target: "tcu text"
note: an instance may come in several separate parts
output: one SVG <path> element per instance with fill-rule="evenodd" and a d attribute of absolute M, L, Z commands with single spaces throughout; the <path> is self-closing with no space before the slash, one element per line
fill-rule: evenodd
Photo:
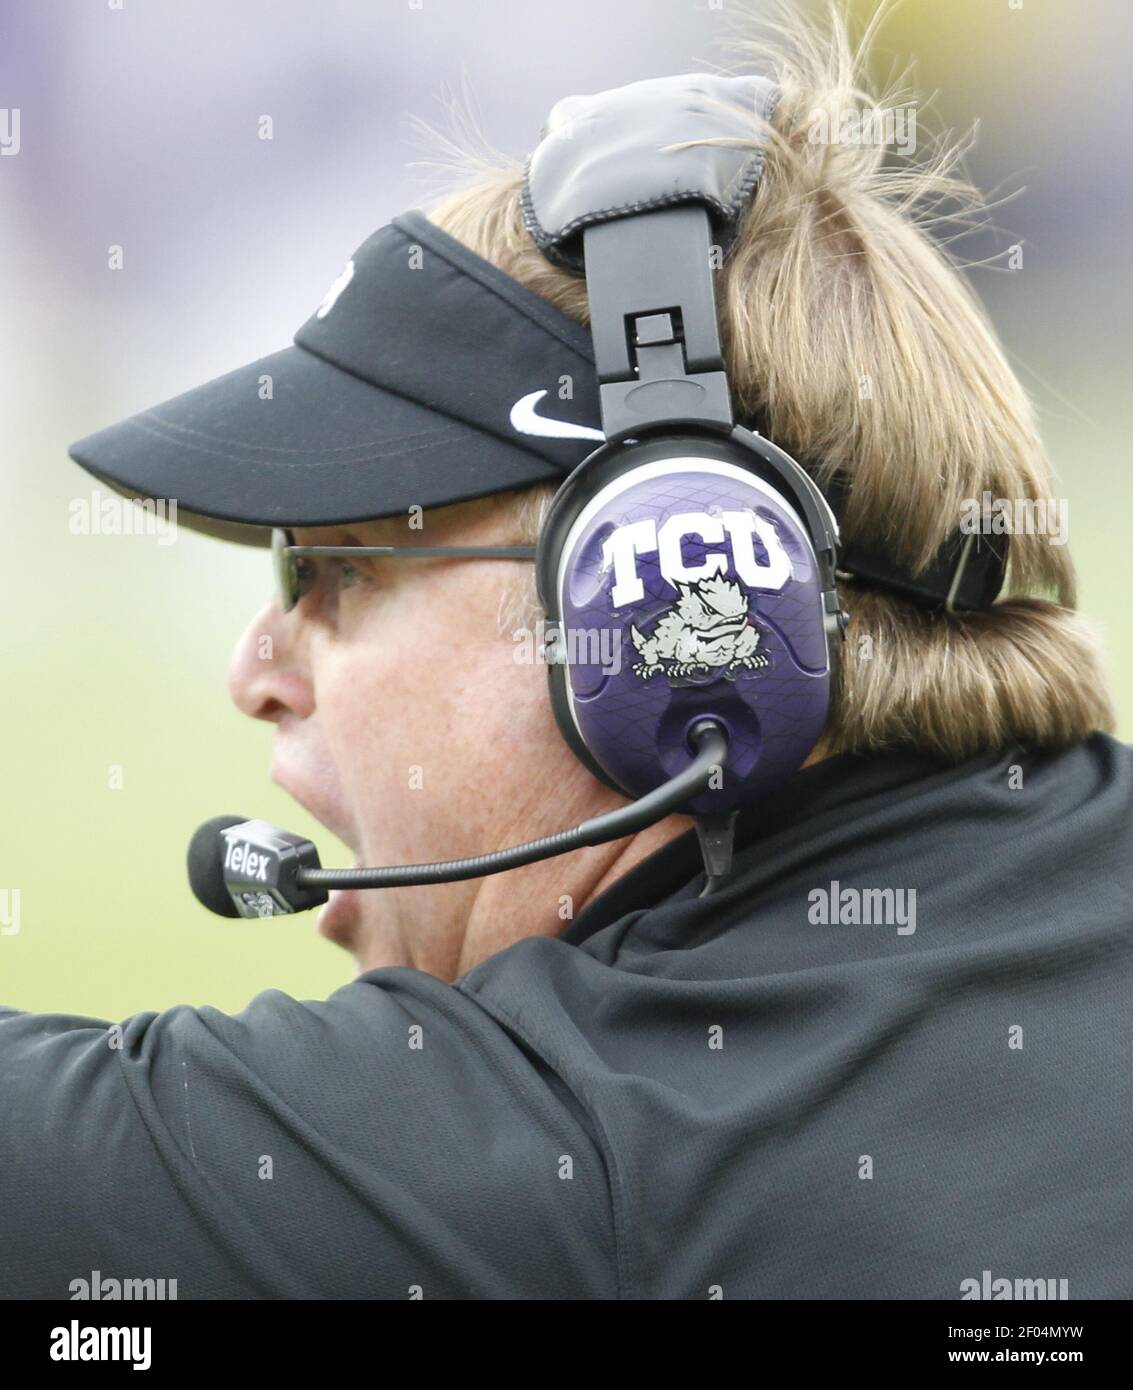
<path fill-rule="evenodd" d="M 636 556 L 658 552 L 660 575 L 675 588 L 678 582 L 687 583 L 725 572 L 729 564 L 723 552 L 708 552 L 700 565 L 685 565 L 682 556 L 682 540 L 693 535 L 708 544 L 722 543 L 727 532 L 735 574 L 750 589 L 780 590 L 792 576 L 791 562 L 774 527 L 749 510 L 726 511 L 716 517 L 701 511 L 673 515 L 658 527 L 652 518 L 619 527 L 603 544 L 603 565 L 613 563 L 615 583 L 610 594 L 613 608 L 642 601 L 645 588 L 637 573 Z M 759 536 L 768 557 L 765 565 L 756 560 L 752 534 Z"/>

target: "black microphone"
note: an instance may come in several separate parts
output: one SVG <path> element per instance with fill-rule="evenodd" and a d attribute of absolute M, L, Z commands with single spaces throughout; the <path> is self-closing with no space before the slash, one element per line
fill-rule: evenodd
<path fill-rule="evenodd" d="M 704 789 L 724 765 L 728 740 L 718 721 L 704 717 L 693 726 L 689 736 L 697 754 L 684 770 L 638 800 L 561 832 L 500 851 L 462 859 L 415 865 L 324 870 L 313 842 L 264 822 L 233 816 L 217 816 L 201 826 L 191 840 L 188 857 L 190 885 L 199 902 L 219 915 L 246 918 L 281 915 L 308 910 L 327 901 L 328 889 L 354 889 L 437 884 L 486 876 L 589 846 L 623 838 L 659 821 Z M 735 816 L 707 818 L 714 823 L 705 857 L 711 883 L 727 874 L 730 861 L 731 829 Z"/>
<path fill-rule="evenodd" d="M 324 886 L 304 886 L 298 877 L 302 870 L 320 868 L 317 849 L 312 842 L 262 821 L 229 815 L 211 818 L 193 834 L 188 853 L 189 884 L 198 901 L 219 916 L 251 918 L 292 914 L 326 903 L 328 894 Z"/>

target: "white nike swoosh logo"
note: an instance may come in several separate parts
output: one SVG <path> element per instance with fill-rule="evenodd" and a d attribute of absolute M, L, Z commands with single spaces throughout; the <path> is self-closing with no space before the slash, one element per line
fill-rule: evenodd
<path fill-rule="evenodd" d="M 532 392 L 516 401 L 510 411 L 510 422 L 515 431 L 529 435 L 550 438 L 575 438 L 604 442 L 605 436 L 601 430 L 567 421 L 551 418 L 538 414 L 535 408 L 548 392 L 544 389 Z"/>
<path fill-rule="evenodd" d="M 343 270 L 331 285 L 316 311 L 316 317 L 320 319 L 325 318 L 333 308 L 342 292 L 352 281 L 355 269 L 354 260 L 350 259 Z"/>

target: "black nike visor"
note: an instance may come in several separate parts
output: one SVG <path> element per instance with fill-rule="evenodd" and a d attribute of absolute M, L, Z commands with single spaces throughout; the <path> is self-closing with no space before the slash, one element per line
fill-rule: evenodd
<path fill-rule="evenodd" d="M 74 443 L 71 458 L 127 497 L 176 500 L 179 523 L 233 540 L 267 545 L 271 529 L 341 525 L 447 505 L 539 484 L 558 483 L 601 443 L 599 392 L 589 331 L 412 209 L 376 231 L 356 252 L 290 346 Z M 1002 583 L 1005 547 L 985 538 L 975 549 L 956 532 L 929 567 L 913 576 L 881 547 L 843 544 L 840 571 L 928 606 L 986 607 Z M 840 518 L 849 492 L 845 482 L 837 479 L 826 495 Z"/>
<path fill-rule="evenodd" d="M 425 509 L 562 479 L 602 441 L 593 354 L 588 331 L 432 224 L 421 211 L 408 211 L 374 233 L 356 252 L 311 318 L 296 333 L 293 345 L 82 439 L 70 448 L 71 458 L 119 492 L 145 498 L 177 500 L 179 518 L 190 527 L 253 543 L 265 543 L 269 527 L 329 526 L 401 514 L 416 505 Z"/>

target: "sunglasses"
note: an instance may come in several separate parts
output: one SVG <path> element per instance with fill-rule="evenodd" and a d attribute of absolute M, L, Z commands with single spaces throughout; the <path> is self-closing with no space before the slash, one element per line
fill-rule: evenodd
<path fill-rule="evenodd" d="M 368 557 L 397 559 L 431 557 L 522 560 L 534 561 L 536 546 L 460 546 L 448 547 L 426 546 L 305 546 L 296 544 L 290 530 L 275 528 L 272 533 L 271 546 L 278 598 L 282 611 L 289 612 L 314 585 L 313 568 L 302 564 L 303 559 Z"/>

